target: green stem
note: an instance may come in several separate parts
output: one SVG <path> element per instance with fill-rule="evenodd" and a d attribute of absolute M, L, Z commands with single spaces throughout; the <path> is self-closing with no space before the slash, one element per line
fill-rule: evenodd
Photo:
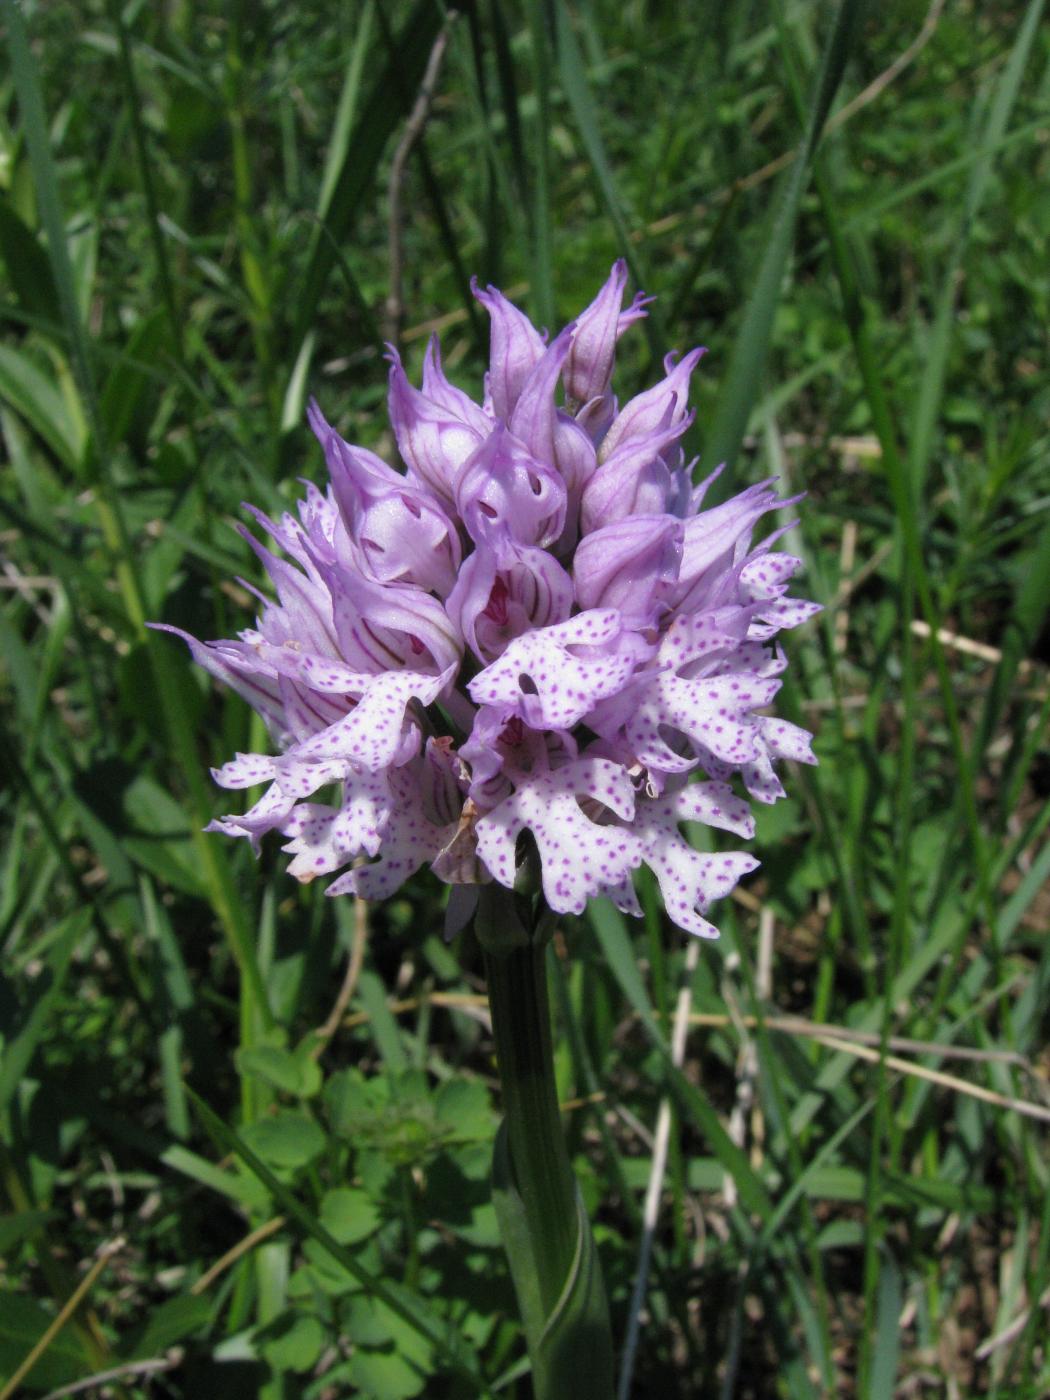
<path fill-rule="evenodd" d="M 474 927 L 484 950 L 489 999 L 505 1117 L 495 1156 L 494 1185 L 498 1217 L 520 1306 L 531 1361 L 535 1400 L 612 1400 L 614 1366 L 608 1311 L 593 1239 L 582 1207 L 564 1140 L 556 1091 L 545 959 L 544 906 L 535 919 L 524 913 L 528 904 L 512 892 L 494 885 L 481 888 Z"/>
<path fill-rule="evenodd" d="M 509 1150 L 531 1237 L 545 1243 L 540 1265 L 541 1296 L 548 1312 L 556 1304 L 572 1262 L 577 1235 L 574 1179 L 566 1151 L 555 1090 L 544 947 L 531 942 L 504 955 L 486 954 L 488 993 L 501 1082 Z"/>

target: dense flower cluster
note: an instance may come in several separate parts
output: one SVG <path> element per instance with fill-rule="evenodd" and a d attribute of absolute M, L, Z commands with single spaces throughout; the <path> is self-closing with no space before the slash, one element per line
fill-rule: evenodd
<path fill-rule="evenodd" d="M 481 405 L 447 381 L 435 338 L 425 354 L 421 392 L 410 383 L 395 351 L 390 352 L 389 415 L 405 472 L 342 440 L 312 404 L 309 421 L 324 449 L 331 482 L 324 493 L 309 485 L 295 517 L 253 514 L 284 557 L 244 532 L 272 580 L 278 601 L 263 598 L 257 625 L 231 640 L 202 643 L 182 633 L 199 663 L 255 706 L 273 734 L 277 755 L 241 754 L 213 774 L 225 789 L 270 785 L 249 811 L 213 822 L 214 829 L 257 842 L 272 829 L 284 835 L 292 874 L 303 881 L 342 870 L 326 892 L 386 897 L 423 863 L 449 884 L 513 883 L 523 831 L 536 842 L 547 903 L 557 912 L 581 912 L 589 896 L 608 895 L 624 912 L 639 913 L 631 873 L 645 863 L 654 871 L 673 922 L 699 935 L 716 935 L 703 913 L 757 863 L 747 853 L 699 854 L 683 839 L 680 823 L 700 822 L 748 837 L 754 830 L 748 802 L 729 785 L 735 773 L 750 796 L 769 803 L 783 794 L 773 763 L 781 757 L 813 762 L 807 733 L 766 715 L 786 663 L 770 639 L 812 615 L 818 605 L 785 596 L 799 560 L 750 539 L 760 517 L 782 505 L 767 480 L 706 511 L 703 500 L 716 472 L 695 488 L 679 442 L 690 424 L 687 386 L 703 351 L 665 360 L 665 379 L 620 407 L 610 388 L 617 338 L 645 313 L 641 295 L 622 310 L 627 268 L 619 262 L 591 305 L 550 343 L 496 288 L 474 291 L 491 319 L 491 358 Z M 330 784 L 342 785 L 338 806 L 309 800 Z"/>

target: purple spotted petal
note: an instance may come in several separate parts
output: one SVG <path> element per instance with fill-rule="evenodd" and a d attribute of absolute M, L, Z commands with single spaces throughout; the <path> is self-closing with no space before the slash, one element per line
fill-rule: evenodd
<path fill-rule="evenodd" d="M 245 789 L 276 778 L 277 772 L 275 759 L 267 755 L 248 753 L 237 753 L 234 759 L 216 769 L 212 769 L 212 776 L 215 782 L 226 789 L 235 790 Z"/>
<path fill-rule="evenodd" d="M 499 658 L 471 681 L 467 690 L 476 704 L 503 708 L 520 716 L 533 729 L 570 729 L 600 701 L 620 690 L 634 671 L 635 659 L 631 654 L 617 655 L 611 644 L 623 630 L 619 613 L 612 609 L 580 613 L 569 621 L 526 634 L 512 641 Z"/>
<path fill-rule="evenodd" d="M 269 778 L 273 780 L 265 793 L 244 814 L 229 814 L 211 823 L 208 829 L 221 831 L 227 835 L 248 837 L 256 851 L 261 836 L 281 826 L 289 817 L 296 803 L 329 783 L 340 780 L 347 769 L 344 763 L 333 761 L 302 765 L 289 764 L 286 758 L 272 760 L 263 755 L 239 754 L 234 761 L 211 773 L 218 785 L 238 790 Z"/>
<path fill-rule="evenodd" d="M 747 839 L 754 838 L 755 822 L 747 802 L 733 793 L 729 784 L 718 782 L 696 782 L 675 793 L 673 801 L 677 819 L 699 822 L 712 827 L 729 831 Z"/>
<path fill-rule="evenodd" d="M 625 734 L 640 762 L 669 773 L 690 771 L 702 757 L 710 756 L 731 768 L 753 762 L 759 750 L 759 736 L 751 712 L 771 702 L 781 683 L 774 677 L 745 672 L 724 674 L 704 673 L 704 663 L 718 658 L 732 641 L 734 617 L 732 613 L 712 616 L 704 628 L 702 619 L 679 619 L 673 624 L 660 647 L 657 672 L 647 681 L 624 725 Z"/>
<path fill-rule="evenodd" d="M 435 858 L 451 834 L 448 829 L 435 826 L 423 812 L 418 776 L 414 769 L 400 768 L 390 772 L 391 812 L 385 828 L 378 860 L 348 872 L 328 886 L 325 894 L 332 896 L 353 892 L 374 900 L 386 898 L 393 894 L 420 865 Z"/>
<path fill-rule="evenodd" d="M 387 772 L 371 773 L 348 769 L 344 777 L 342 802 L 338 808 L 322 804 L 300 802 L 281 830 L 290 839 L 282 849 L 294 857 L 289 866 L 289 873 L 303 884 L 339 869 L 362 852 L 374 856 L 378 853 L 392 808 L 390 781 Z"/>
<path fill-rule="evenodd" d="M 362 768 L 377 771 L 392 764 L 403 740 L 408 704 L 414 699 L 425 705 L 433 701 L 453 676 L 450 671 L 437 677 L 409 672 L 388 672 L 372 677 L 357 706 L 338 723 L 298 745 L 290 752 L 297 760 L 340 759 Z"/>
<path fill-rule="evenodd" d="M 790 630 L 803 624 L 822 610 L 822 604 L 798 599 L 785 598 L 773 600 L 765 604 L 757 614 L 748 635 L 755 640 L 768 640 L 781 630 Z"/>
<path fill-rule="evenodd" d="M 719 932 L 703 915 L 713 901 L 730 893 L 742 876 L 757 868 L 758 860 L 745 853 L 700 854 L 691 848 L 679 831 L 678 822 L 691 819 L 690 787 L 657 801 L 639 801 L 636 823 L 644 847 L 644 862 L 654 871 L 669 916 L 678 926 L 702 937 L 715 938 Z"/>
<path fill-rule="evenodd" d="M 550 773 L 534 775 L 477 823 L 478 854 L 498 883 L 511 887 L 515 877 L 515 849 L 518 835 L 530 829 L 540 853 L 544 894 L 551 909 L 561 913 L 582 913 L 587 899 L 619 884 L 642 860 L 642 840 L 624 825 L 600 823 L 584 812 L 579 800 L 589 798 L 600 812 L 606 809 L 628 822 L 634 816 L 634 792 L 629 778 L 622 768 L 604 759 L 586 757 Z"/>

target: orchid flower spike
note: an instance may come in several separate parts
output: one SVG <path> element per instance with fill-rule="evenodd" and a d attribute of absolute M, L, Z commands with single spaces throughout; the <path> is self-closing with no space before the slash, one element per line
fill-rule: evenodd
<path fill-rule="evenodd" d="M 783 795 L 776 760 L 814 761 L 808 733 L 767 713 L 786 663 L 773 638 L 811 617 L 819 605 L 786 596 L 800 561 L 751 538 L 761 517 L 785 504 L 766 481 L 704 511 L 678 442 L 690 423 L 688 383 L 703 351 L 666 359 L 664 379 L 620 407 L 612 389 L 618 338 L 645 313 L 643 296 L 622 307 L 628 272 L 622 260 L 581 315 L 549 341 L 495 288 L 473 290 L 491 319 L 491 355 L 481 404 L 448 381 L 432 341 L 418 390 L 392 351 L 388 411 L 403 467 L 344 442 L 313 403 L 308 416 L 328 463 L 328 490 L 308 487 L 297 514 L 274 522 L 253 511 L 276 550 L 250 538 L 274 586 L 254 625 L 231 640 L 201 642 L 182 633 L 198 663 L 245 698 L 264 717 L 274 752 L 238 755 L 213 773 L 224 789 L 266 787 L 247 811 L 218 818 L 213 829 L 257 843 L 277 830 L 299 881 L 335 875 L 326 892 L 384 898 L 424 864 L 453 886 L 516 882 L 528 832 L 550 909 L 580 914 L 591 896 L 607 896 L 624 912 L 641 913 L 631 878 L 645 864 L 655 873 L 670 919 L 695 935 L 717 936 L 705 913 L 758 863 L 745 851 L 702 855 L 691 848 L 681 824 L 696 821 L 749 839 L 755 830 L 748 797 L 767 804 Z M 335 783 L 341 796 L 333 805 L 313 798 Z"/>

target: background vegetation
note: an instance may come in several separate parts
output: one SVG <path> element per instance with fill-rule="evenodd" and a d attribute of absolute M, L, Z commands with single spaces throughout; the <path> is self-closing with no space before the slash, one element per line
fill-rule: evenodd
<path fill-rule="evenodd" d="M 279 510 L 323 467 L 302 415 L 310 392 L 348 437 L 385 451 L 383 337 L 393 325 L 414 368 L 435 325 L 453 378 L 478 389 L 486 331 L 467 291 L 470 273 L 504 286 L 549 327 L 584 305 L 621 252 L 657 303 L 623 347 L 622 396 L 652 377 L 663 349 L 705 343 L 694 447 L 706 467 L 729 458 L 734 489 L 771 474 L 809 495 L 790 539 L 826 612 L 790 643 L 783 710 L 817 731 L 818 770 L 790 774 L 791 798 L 760 816 L 761 871 L 719 911 L 722 941 L 701 947 L 665 925 L 651 891 L 639 926 L 602 907 L 562 927 L 551 960 L 565 1116 L 638 1396 L 1039 1396 L 1050 1392 L 1046 1014 L 1050 1003 L 1048 686 L 1050 317 L 1050 36 L 1039 4 L 897 3 L 858 20 L 852 4 L 465 0 L 451 30 L 426 124 L 395 163 L 443 15 L 438 4 L 3 3 L 10 68 L 0 76 L 0 435 L 3 888 L 0 892 L 0 1394 L 267 1397 L 525 1395 L 521 1342 L 487 1195 L 495 1083 L 476 946 L 441 940 L 443 889 L 427 878 L 368 911 L 293 884 L 272 847 L 261 857 L 199 830 L 225 804 L 206 767 L 263 740 L 244 703 L 210 686 L 150 617 L 218 638 L 250 622 L 256 565 L 232 528 L 244 499 Z M 660 1212 L 636 1293 L 647 1193 Z M 401 256 L 389 253 L 391 176 L 400 192 Z M 386 306 L 399 268 L 404 311 Z"/>

